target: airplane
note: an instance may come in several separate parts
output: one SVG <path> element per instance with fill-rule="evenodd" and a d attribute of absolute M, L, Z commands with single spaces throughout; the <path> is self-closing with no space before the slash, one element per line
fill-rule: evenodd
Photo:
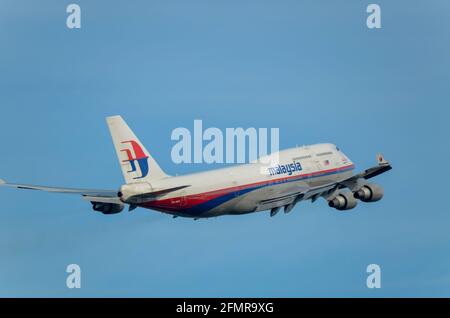
<path fill-rule="evenodd" d="M 320 198 L 325 199 L 330 207 L 342 212 L 355 208 L 359 202 L 373 202 L 381 200 L 385 192 L 382 187 L 367 180 L 392 169 L 391 165 L 385 160 L 381 154 L 377 155 L 378 164 L 354 175 L 355 165 L 335 144 L 325 143 L 292 148 L 262 157 L 255 161 L 246 164 L 179 176 L 170 176 L 165 173 L 122 118 L 121 116 L 111 116 L 106 119 L 125 181 L 118 190 L 79 189 L 8 183 L 0 179 L 0 186 L 81 195 L 83 199 L 91 202 L 93 210 L 107 215 L 122 212 L 127 204 L 130 212 L 138 207 L 150 209 L 169 214 L 175 217 L 187 217 L 195 219 L 215 217 L 225 215 L 237 215 L 269 210 L 269 214 L 272 218 L 283 208 L 285 213 L 291 212 L 298 203 L 309 200 L 313 202 Z"/>

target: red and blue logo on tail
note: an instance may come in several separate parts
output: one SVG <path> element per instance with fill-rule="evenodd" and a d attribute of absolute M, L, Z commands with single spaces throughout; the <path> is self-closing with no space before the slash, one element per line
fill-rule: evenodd
<path fill-rule="evenodd" d="M 146 156 L 142 148 L 136 141 L 131 140 L 129 141 L 123 141 L 122 144 L 131 144 L 132 149 L 134 153 L 134 158 L 131 149 L 126 149 L 120 150 L 126 152 L 128 159 L 121 161 L 124 162 L 129 162 L 131 166 L 131 170 L 126 172 L 130 173 L 137 171 L 136 163 L 138 165 L 142 176 L 132 178 L 137 179 L 143 178 L 147 176 L 149 171 L 148 160 L 149 156 Z"/>

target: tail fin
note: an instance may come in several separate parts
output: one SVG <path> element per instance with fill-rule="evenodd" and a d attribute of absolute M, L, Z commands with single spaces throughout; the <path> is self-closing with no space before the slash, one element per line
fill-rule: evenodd
<path fill-rule="evenodd" d="M 148 181 L 160 179 L 168 177 L 162 170 L 133 132 L 122 118 L 121 116 L 111 116 L 106 118 L 107 122 L 122 171 L 126 183 L 131 183 L 143 181 Z"/>

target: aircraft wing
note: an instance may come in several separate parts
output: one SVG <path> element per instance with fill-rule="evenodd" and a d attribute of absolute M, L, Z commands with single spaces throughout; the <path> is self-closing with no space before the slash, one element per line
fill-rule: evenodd
<path fill-rule="evenodd" d="M 383 173 L 392 169 L 391 165 L 384 158 L 381 154 L 378 154 L 377 157 L 378 165 L 374 167 L 369 168 L 358 174 L 354 175 L 351 179 L 355 179 L 355 180 L 360 178 L 369 179 Z"/>
<path fill-rule="evenodd" d="M 0 186 L 12 187 L 13 188 L 33 190 L 37 190 L 56 193 L 75 194 L 86 196 L 97 197 L 110 198 L 117 197 L 117 190 L 88 189 L 70 188 L 52 187 L 35 185 L 23 184 L 8 183 L 1 179 L 0 180 Z"/>
<path fill-rule="evenodd" d="M 379 175 L 392 169 L 392 167 L 389 162 L 385 160 L 381 154 L 377 154 L 377 159 L 378 165 L 367 169 L 345 180 L 340 182 L 338 187 L 343 188 L 347 187 L 351 189 L 355 188 L 357 186 L 362 183 L 366 180 L 374 177 Z"/>
<path fill-rule="evenodd" d="M 271 209 L 276 209 L 271 212 L 271 216 L 274 216 L 278 211 L 280 207 L 284 206 L 285 213 L 290 212 L 299 201 L 301 201 L 310 188 L 306 186 L 295 185 L 284 189 L 278 193 L 275 193 L 269 198 L 262 200 L 257 204 L 256 211 L 261 211 Z"/>
<path fill-rule="evenodd" d="M 0 180 L 0 186 L 3 186 L 21 189 L 33 190 L 37 190 L 55 193 L 72 194 L 77 194 L 83 196 L 83 199 L 88 201 L 95 202 L 117 204 L 121 204 L 123 203 L 118 195 L 118 190 L 89 189 L 71 188 L 52 187 L 36 185 L 22 184 L 8 183 L 1 179 Z M 185 185 L 166 189 L 158 189 L 152 192 L 139 194 L 132 197 L 129 203 L 131 204 L 144 202 L 153 200 L 159 196 L 188 187 L 190 185 Z"/>
<path fill-rule="evenodd" d="M 327 199 L 334 197 L 339 190 L 344 188 L 348 188 L 352 191 L 356 190 L 366 183 L 368 183 L 365 180 L 372 178 L 383 173 L 392 169 L 392 166 L 385 160 L 381 154 L 378 154 L 377 157 L 378 165 L 367 169 L 340 182 L 336 184 L 331 184 L 318 189 L 312 189 L 311 194 L 306 197 L 309 198 L 314 202 L 320 197 Z"/>

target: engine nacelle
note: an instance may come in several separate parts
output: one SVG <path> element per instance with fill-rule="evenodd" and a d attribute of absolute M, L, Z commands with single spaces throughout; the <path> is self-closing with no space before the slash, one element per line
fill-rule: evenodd
<path fill-rule="evenodd" d="M 355 199 L 352 192 L 346 191 L 347 192 L 342 192 L 338 194 L 338 195 L 328 202 L 329 206 L 338 210 L 348 210 L 352 209 L 357 206 L 358 201 Z"/>
<path fill-rule="evenodd" d="M 354 197 L 364 202 L 374 202 L 379 200 L 383 197 L 384 193 L 383 188 L 377 185 L 373 184 L 368 184 L 363 186 L 358 190 L 354 193 Z"/>
<path fill-rule="evenodd" d="M 120 213 L 124 208 L 124 204 L 109 203 L 99 202 L 95 202 L 91 201 L 92 206 L 93 210 L 100 212 L 104 214 L 113 214 Z"/>
<path fill-rule="evenodd" d="M 126 203 L 133 204 L 138 204 L 143 202 L 145 202 L 141 199 L 134 196 L 146 193 L 149 193 L 153 191 L 153 189 L 150 184 L 146 182 L 141 182 L 143 183 L 136 183 L 126 184 L 122 185 L 119 191 L 118 195 L 121 201 Z"/>

